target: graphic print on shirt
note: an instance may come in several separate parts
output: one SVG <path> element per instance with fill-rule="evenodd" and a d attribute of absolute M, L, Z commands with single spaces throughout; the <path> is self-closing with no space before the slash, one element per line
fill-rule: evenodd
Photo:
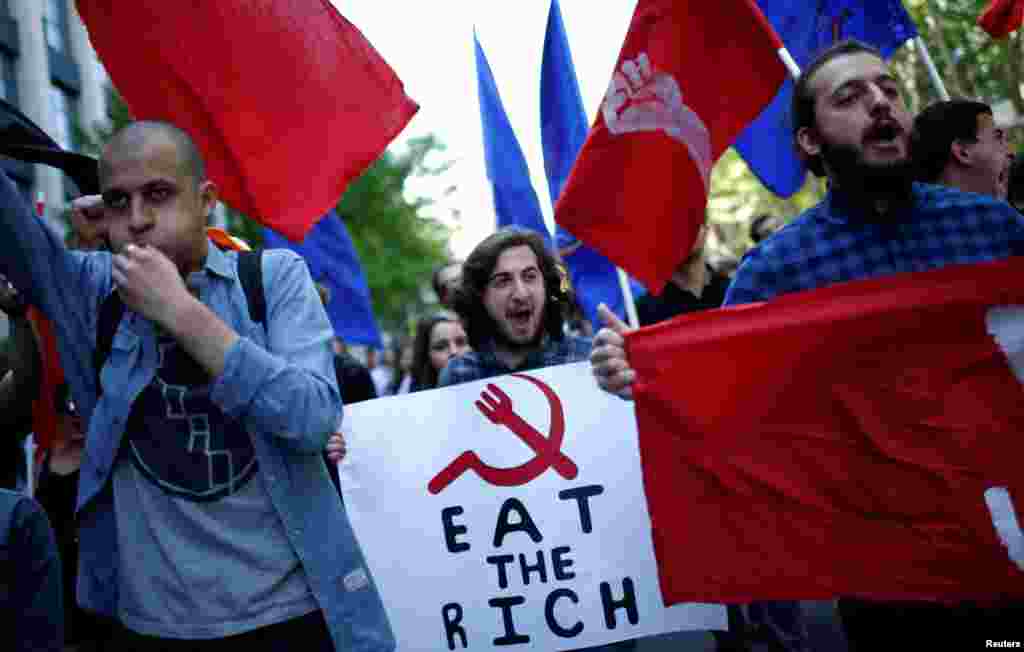
<path fill-rule="evenodd" d="M 152 382 L 140 394 L 133 406 L 126 434 L 133 464 L 151 481 L 167 493 L 195 502 L 213 501 L 238 491 L 250 480 L 258 465 L 250 437 L 236 420 L 229 418 L 210 399 L 210 380 L 206 372 L 171 339 L 161 338 L 158 344 L 158 370 Z"/>

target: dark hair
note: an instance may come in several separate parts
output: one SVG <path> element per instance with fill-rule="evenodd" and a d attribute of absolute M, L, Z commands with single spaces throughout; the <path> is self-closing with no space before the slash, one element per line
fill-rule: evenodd
<path fill-rule="evenodd" d="M 462 281 L 456 290 L 452 306 L 462 319 L 471 347 L 481 349 L 493 336 L 498 327 L 487 311 L 483 301 L 483 296 L 499 257 L 507 249 L 520 246 L 528 246 L 535 253 L 545 285 L 546 297 L 543 327 L 552 339 L 561 339 L 563 335 L 563 325 L 573 304 L 573 297 L 568 285 L 563 283 L 563 274 L 558 262 L 541 237 L 537 233 L 516 228 L 504 228 L 490 235 L 477 245 L 463 265 Z"/>
<path fill-rule="evenodd" d="M 1024 151 L 1017 153 L 1011 163 L 1009 170 L 1007 184 L 1008 190 L 1007 201 L 1021 212 L 1024 213 Z"/>
<path fill-rule="evenodd" d="M 766 232 L 766 224 L 774 218 L 771 214 L 766 213 L 757 216 L 750 222 L 749 233 L 751 240 L 755 243 L 759 243 L 769 236 L 771 232 Z"/>
<path fill-rule="evenodd" d="M 986 103 L 960 98 L 932 103 L 915 118 L 910 141 L 910 148 L 916 179 L 932 184 L 938 181 L 950 159 L 952 144 L 957 141 L 976 142 L 978 126 L 977 119 L 979 115 L 992 115 L 992 108 Z"/>
<path fill-rule="evenodd" d="M 862 53 L 870 54 L 884 60 L 880 51 L 872 46 L 855 39 L 844 39 L 821 51 L 795 82 L 791 102 L 790 115 L 793 139 L 798 155 L 802 159 L 809 170 L 819 177 L 826 175 L 820 155 L 809 156 L 799 147 L 797 136 L 802 128 L 816 128 L 815 98 L 811 88 L 811 83 L 815 74 L 828 63 L 837 58 Z"/>
<path fill-rule="evenodd" d="M 130 123 L 113 134 L 99 163 L 99 177 L 102 186 L 111 173 L 106 153 L 124 147 L 139 148 L 151 137 L 156 134 L 162 135 L 171 141 L 175 146 L 181 171 L 187 176 L 193 179 L 197 188 L 206 178 L 205 164 L 201 154 L 190 135 L 182 129 L 168 122 L 160 121 L 136 121 Z"/>
<path fill-rule="evenodd" d="M 431 389 L 437 386 L 439 378 L 439 373 L 433 366 L 430 359 L 430 339 L 434 327 L 441 323 L 450 322 L 458 322 L 458 317 L 451 313 L 439 313 L 423 318 L 417 323 L 413 347 L 413 356 L 411 372 L 412 376 L 412 387 L 417 390 Z"/>
<path fill-rule="evenodd" d="M 463 265 L 462 261 L 453 260 L 436 267 L 432 275 L 432 286 L 436 296 L 438 297 L 438 300 L 444 303 L 446 299 L 445 294 L 447 289 L 443 287 L 440 282 L 440 276 L 442 271 L 450 267 L 457 265 Z"/>

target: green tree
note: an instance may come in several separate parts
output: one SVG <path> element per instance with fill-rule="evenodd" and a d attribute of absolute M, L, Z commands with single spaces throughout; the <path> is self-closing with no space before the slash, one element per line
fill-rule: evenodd
<path fill-rule="evenodd" d="M 409 141 L 401 153 L 387 151 L 359 178 L 351 184 L 337 207 L 338 213 L 343 216 L 365 270 L 373 299 L 375 313 L 382 326 L 397 332 L 409 333 L 415 319 L 423 312 L 429 302 L 424 296 L 433 269 L 448 258 L 447 243 L 451 232 L 446 226 L 422 212 L 433 202 L 423 198 L 409 199 L 405 193 L 406 180 L 413 176 L 438 175 L 446 166 L 433 167 L 427 162 L 431 155 L 443 152 L 443 146 L 432 135 Z"/>

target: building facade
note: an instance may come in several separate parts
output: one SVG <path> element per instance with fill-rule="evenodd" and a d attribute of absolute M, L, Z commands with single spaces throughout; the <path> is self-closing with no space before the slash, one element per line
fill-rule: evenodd
<path fill-rule="evenodd" d="M 65 148 L 78 151 L 77 127 L 89 130 L 106 123 L 108 78 L 89 41 L 87 31 L 77 13 L 74 0 L 0 0 L 0 96 L 18 108 Z M 0 164 L 32 201 L 42 196 L 48 219 L 60 230 L 62 226 L 57 217 L 78 189 L 58 171 L 50 167 L 26 165 L 0 158 Z"/>

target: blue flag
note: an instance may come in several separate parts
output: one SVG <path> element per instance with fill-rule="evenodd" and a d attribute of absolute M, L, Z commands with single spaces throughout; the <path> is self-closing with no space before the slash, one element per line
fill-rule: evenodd
<path fill-rule="evenodd" d="M 545 168 L 552 204 L 556 201 L 587 136 L 588 126 L 585 112 L 558 1 L 552 0 L 546 30 L 542 62 L 540 99 L 541 131 Z M 556 225 L 556 244 L 568 268 L 571 281 L 587 318 L 596 327 L 600 325 L 597 313 L 597 305 L 602 302 L 624 319 L 626 314 L 623 295 L 615 266 L 600 254 L 582 243 L 562 227 Z M 631 279 L 631 285 L 636 296 L 643 292 L 642 286 Z"/>
<path fill-rule="evenodd" d="M 478 88 L 487 174 L 492 186 L 498 227 L 515 226 L 541 233 L 547 244 L 551 246 L 551 236 L 545 224 L 536 193 L 530 181 L 527 163 L 505 111 L 491 69 L 474 31 L 475 52 L 478 77 Z"/>
<path fill-rule="evenodd" d="M 839 39 L 855 38 L 878 48 L 886 58 L 908 40 L 917 36 L 916 27 L 899 0 L 759 0 L 760 7 L 800 67 L 805 68 L 818 53 Z M 776 194 L 787 198 L 802 188 L 806 173 L 794 150 L 789 112 L 794 82 L 789 78 L 769 106 L 736 138 L 735 147 L 761 182 Z"/>
<path fill-rule="evenodd" d="M 300 254 L 307 263 L 313 280 L 328 288 L 330 296 L 326 309 L 334 330 L 346 343 L 365 345 L 379 349 L 383 348 L 381 335 L 373 313 L 370 293 L 364 272 L 344 223 L 333 209 L 316 224 L 301 243 L 291 242 L 273 230 L 265 228 L 263 233 L 265 248 L 288 248 Z"/>

